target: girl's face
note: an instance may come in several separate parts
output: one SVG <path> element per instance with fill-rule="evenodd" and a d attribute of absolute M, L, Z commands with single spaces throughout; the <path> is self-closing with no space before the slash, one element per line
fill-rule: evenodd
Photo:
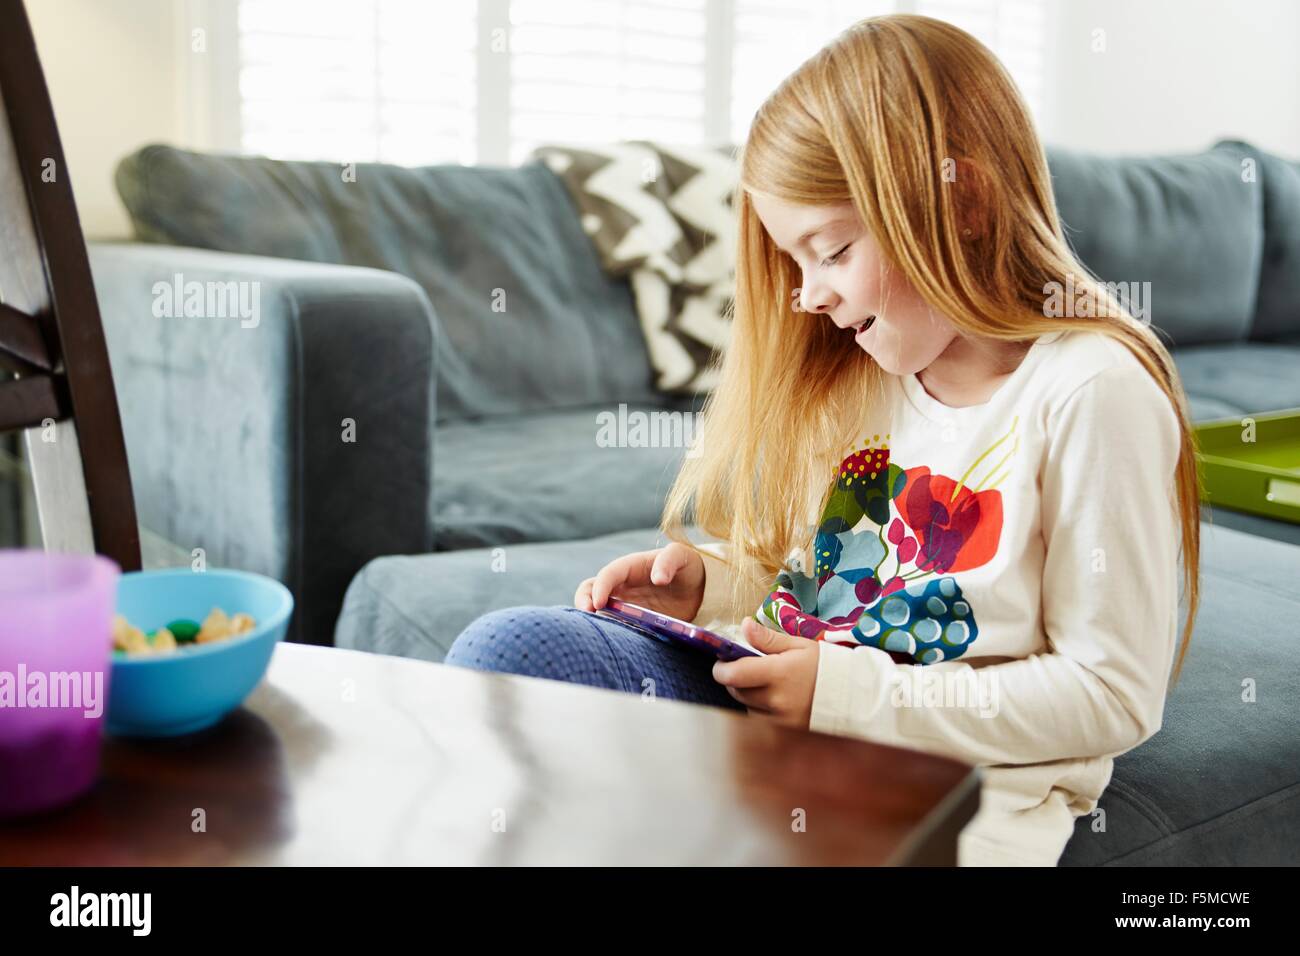
<path fill-rule="evenodd" d="M 890 269 L 878 245 L 866 230 L 851 201 L 829 206 L 791 204 L 762 195 L 750 194 L 756 212 L 771 239 L 794 260 L 802 271 L 801 291 L 794 304 L 808 312 L 823 313 L 844 333 L 846 347 L 861 347 L 887 372 L 896 375 L 916 374 L 930 365 L 953 343 L 957 330 L 946 318 L 931 309 L 898 270 Z M 875 319 L 860 332 L 858 328 L 873 315 Z"/>

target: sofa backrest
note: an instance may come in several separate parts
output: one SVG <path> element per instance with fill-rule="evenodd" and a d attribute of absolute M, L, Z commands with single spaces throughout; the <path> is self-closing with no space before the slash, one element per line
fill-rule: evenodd
<path fill-rule="evenodd" d="M 513 168 L 451 165 L 410 168 L 381 164 L 356 164 L 354 172 L 340 164 L 204 154 L 152 144 L 123 159 L 115 179 L 139 239 L 230 252 L 380 268 L 410 277 L 426 291 L 436 313 L 438 419 L 443 420 L 654 398 L 652 374 L 628 282 L 604 274 L 562 183 L 539 161 Z"/>
<path fill-rule="evenodd" d="M 1224 145 L 1237 146 L 1255 161 L 1250 176 L 1262 188 L 1263 244 L 1259 286 L 1251 338 L 1265 340 L 1284 338 L 1300 338 L 1300 162 L 1286 160 L 1240 141 L 1225 141 Z"/>
<path fill-rule="evenodd" d="M 341 164 L 211 155 L 156 145 L 143 148 L 118 164 L 117 184 L 140 239 L 233 252 L 374 267 L 405 274 L 425 289 L 437 315 L 438 420 L 623 401 L 655 401 L 653 377 L 627 279 L 604 274 L 561 181 L 539 160 L 515 168 L 450 165 L 413 168 L 359 163 L 350 177 Z M 1084 264 L 1101 279 L 1133 290 L 1132 308 L 1169 336 L 1174 346 L 1300 335 L 1300 167 L 1237 141 L 1224 141 L 1199 154 L 1107 158 L 1049 146 L 1047 153 L 1059 213 L 1068 239 Z"/>
<path fill-rule="evenodd" d="M 1254 322 L 1264 241 L 1262 189 L 1243 175 L 1251 152 L 1242 144 L 1223 142 L 1200 154 L 1127 157 L 1103 157 L 1050 147 L 1046 150 L 1058 209 L 1067 238 L 1083 263 L 1102 280 L 1150 298 L 1140 304 L 1153 325 L 1170 336 L 1174 346 L 1246 339 Z"/>

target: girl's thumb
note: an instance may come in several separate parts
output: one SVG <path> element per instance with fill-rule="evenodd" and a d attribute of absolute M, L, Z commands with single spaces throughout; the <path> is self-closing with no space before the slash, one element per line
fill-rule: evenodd
<path fill-rule="evenodd" d="M 656 585 L 662 586 L 670 583 L 677 569 L 668 551 L 664 549 L 656 558 L 652 566 L 650 577 L 651 582 Z"/>

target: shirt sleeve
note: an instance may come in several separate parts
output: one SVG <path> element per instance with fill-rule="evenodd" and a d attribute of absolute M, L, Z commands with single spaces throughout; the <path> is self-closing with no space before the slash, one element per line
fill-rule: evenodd
<path fill-rule="evenodd" d="M 1180 447 L 1179 421 L 1170 401 L 1143 367 L 1119 366 L 1101 371 L 1079 387 L 1047 419 L 1048 439 L 1040 474 L 1042 532 L 1046 549 L 1042 578 L 1041 618 L 1047 651 L 1024 658 L 975 667 L 958 659 L 922 666 L 896 664 L 879 648 L 822 644 L 810 724 L 812 730 L 863 737 L 884 744 L 925 749 L 974 764 L 1021 764 L 1123 753 L 1159 730 L 1178 631 L 1178 552 L 1180 532 L 1172 491 Z M 967 684 L 967 697 L 925 697 L 917 688 L 942 688 L 950 682 Z M 1024 608 L 1027 626 L 1038 626 L 1039 608 Z"/>

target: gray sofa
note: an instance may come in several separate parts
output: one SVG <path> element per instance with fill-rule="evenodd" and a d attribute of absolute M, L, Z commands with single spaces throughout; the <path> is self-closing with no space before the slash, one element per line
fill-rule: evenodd
<path fill-rule="evenodd" d="M 298 596 L 297 639 L 438 661 L 467 622 L 493 607 L 567 603 L 578 581 L 615 555 L 656 545 L 659 508 L 681 458 L 681 448 L 601 448 L 595 440 L 600 413 L 693 411 L 699 398 L 656 393 L 627 283 L 602 273 L 561 184 L 540 162 L 505 168 L 359 166 L 353 183 L 335 165 L 202 155 L 154 145 L 122 161 L 117 181 L 141 243 L 95 245 L 91 249 L 143 523 L 183 546 L 204 546 L 210 563 L 252 568 L 285 580 Z M 1300 842 L 1300 713 L 1293 690 L 1300 678 L 1300 528 L 1215 509 L 1204 531 L 1202 607 L 1185 676 L 1171 698 L 1163 731 L 1116 763 L 1103 833 L 1082 818 L 1063 864 L 1295 862 Z M 1070 239 L 1086 264 L 1108 282 L 1150 282 L 1150 318 L 1171 343 L 1198 421 L 1300 406 L 1300 166 L 1227 140 L 1198 155 L 1116 159 L 1048 150 L 1058 202 Z M 187 280 L 257 282 L 262 312 L 255 329 L 226 318 L 155 318 L 153 288 L 178 273 Z M 1258 702 L 1241 704 L 1241 682 L 1258 679 Z"/>
<path fill-rule="evenodd" d="M 504 168 L 358 166 L 356 182 L 344 182 L 339 166 L 205 155 L 149 146 L 121 162 L 117 182 L 142 242 L 92 244 L 90 252 L 118 387 L 142 524 L 182 548 L 204 547 L 209 562 L 252 569 L 285 580 L 298 599 L 294 638 L 327 645 L 349 580 L 368 560 L 381 556 L 572 538 L 653 525 L 679 453 L 664 447 L 612 454 L 595 446 L 595 414 L 625 402 L 630 410 L 678 412 L 696 407 L 696 399 L 657 394 L 627 284 L 602 273 L 560 182 L 541 164 Z M 186 283 L 255 282 L 261 307 L 257 325 L 231 318 L 154 317 L 155 284 Z M 355 442 L 342 442 L 345 418 L 355 422 Z"/>

